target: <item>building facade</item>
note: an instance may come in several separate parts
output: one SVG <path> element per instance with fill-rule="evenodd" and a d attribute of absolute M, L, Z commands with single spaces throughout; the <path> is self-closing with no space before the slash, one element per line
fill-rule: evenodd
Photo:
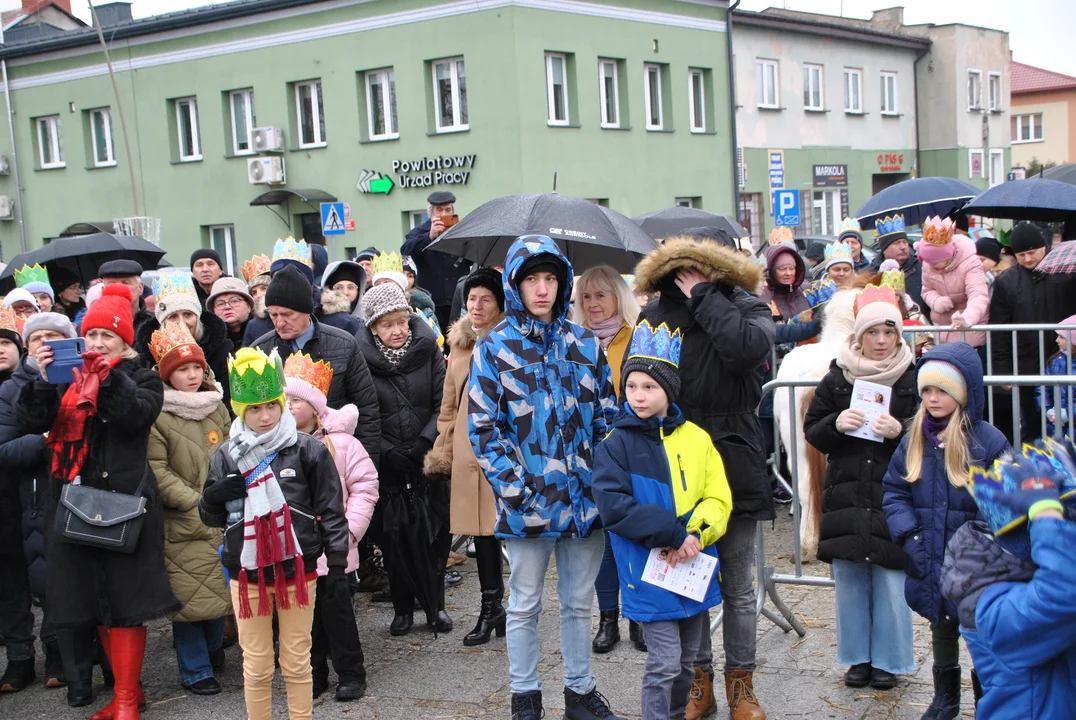
<path fill-rule="evenodd" d="M 139 20 L 122 20 L 107 28 L 119 103 L 94 29 L 79 30 L 0 47 L 7 72 L 14 148 L 0 132 L 0 151 L 12 161 L 0 189 L 14 208 L 0 224 L 5 257 L 37 246 L 73 226 L 140 214 L 161 218 L 161 244 L 179 267 L 196 247 L 215 246 L 233 271 L 251 254 L 268 251 L 275 237 L 290 235 L 322 243 L 319 202 L 332 199 L 347 202 L 354 230 L 327 242 L 332 258 L 342 258 L 369 245 L 397 249 L 408 229 L 425 218 L 426 196 L 433 189 L 452 189 L 461 215 L 495 196 L 552 191 L 586 197 L 631 216 L 678 203 L 731 213 L 734 201 L 725 3 L 717 0 L 501 0 L 479 3 L 450 0 L 330 0 L 303 4 L 288 0 L 248 0 Z"/>
<path fill-rule="evenodd" d="M 1012 164 L 1029 170 L 1053 163 L 1057 165 L 1073 162 L 1076 157 L 1076 78 L 1012 61 L 1011 119 Z"/>

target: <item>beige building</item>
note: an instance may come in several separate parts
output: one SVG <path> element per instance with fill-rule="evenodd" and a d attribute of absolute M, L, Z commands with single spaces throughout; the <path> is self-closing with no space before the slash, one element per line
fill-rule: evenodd
<path fill-rule="evenodd" d="M 1076 78 L 1013 61 L 1011 65 L 1011 132 L 1012 162 L 1014 166 L 1028 168 L 1034 165 L 1067 163 L 1076 160 Z"/>

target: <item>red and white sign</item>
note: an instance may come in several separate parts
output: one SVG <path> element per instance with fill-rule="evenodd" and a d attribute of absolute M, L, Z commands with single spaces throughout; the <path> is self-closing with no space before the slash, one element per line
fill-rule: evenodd
<path fill-rule="evenodd" d="M 878 170 L 883 173 L 888 172 L 904 172 L 903 166 L 904 160 L 904 153 L 879 153 L 877 156 Z"/>
<path fill-rule="evenodd" d="M 356 224 L 355 220 L 349 219 L 345 219 L 345 232 L 352 232 L 356 230 Z"/>

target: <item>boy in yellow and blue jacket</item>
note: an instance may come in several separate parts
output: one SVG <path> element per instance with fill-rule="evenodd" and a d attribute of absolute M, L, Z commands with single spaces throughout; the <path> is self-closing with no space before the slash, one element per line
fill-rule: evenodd
<path fill-rule="evenodd" d="M 675 403 L 680 387 L 678 367 L 681 339 L 679 329 L 671 333 L 664 323 L 654 329 L 645 320 L 636 327 L 622 373 L 624 404 L 613 423 L 613 429 L 594 452 L 593 493 L 604 528 L 609 532 L 620 579 L 623 615 L 641 624 L 648 650 L 642 693 L 643 720 L 683 718 L 694 673 L 693 663 L 706 625 L 707 610 L 721 603 L 717 566 L 702 603 L 641 580 L 651 548 L 668 548 L 669 563 L 674 565 L 704 553 L 717 558 L 715 542 L 725 533 L 733 502 L 721 457 L 705 431 L 685 419 Z"/>

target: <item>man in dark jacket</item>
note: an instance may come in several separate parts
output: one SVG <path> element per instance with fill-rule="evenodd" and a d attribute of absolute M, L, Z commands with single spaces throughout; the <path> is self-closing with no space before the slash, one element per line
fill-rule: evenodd
<path fill-rule="evenodd" d="M 726 683 L 731 683 L 730 706 L 734 720 L 751 720 L 765 716 L 753 691 L 757 626 L 756 603 L 753 577 L 756 523 L 775 518 L 771 485 L 767 473 L 762 429 L 756 411 L 760 402 L 763 373 L 776 337 L 770 307 L 747 291 L 759 292 L 763 271 L 751 259 L 717 242 L 672 238 L 637 265 L 636 284 L 641 291 L 662 294 L 643 309 L 640 317 L 656 327 L 663 322 L 682 331 L 680 407 L 685 417 L 708 432 L 726 466 L 737 470 L 728 474 L 733 497 L 733 513 L 726 533 L 717 543 L 721 567 L 720 587 L 724 605 L 723 628 Z M 707 631 L 700 648 L 689 715 L 699 717 L 714 707 L 711 641 Z"/>
<path fill-rule="evenodd" d="M 848 246 L 851 252 L 853 260 L 853 272 L 858 273 L 867 270 L 870 266 L 870 261 L 862 252 L 862 247 L 863 241 L 858 222 L 851 218 L 845 218 L 841 225 L 839 232 L 838 241 Z"/>
<path fill-rule="evenodd" d="M 199 248 L 190 257 L 190 267 L 199 303 L 204 308 L 215 282 L 224 275 L 220 256 L 215 250 L 208 248 Z"/>
<path fill-rule="evenodd" d="M 903 216 L 900 214 L 876 220 L 877 244 L 880 252 L 874 259 L 871 265 L 872 272 L 878 273 L 881 263 L 887 259 L 892 259 L 898 263 L 905 276 L 905 291 L 924 312 L 928 309 L 922 298 L 922 276 L 921 265 L 908 240 Z"/>
<path fill-rule="evenodd" d="M 265 296 L 266 306 L 274 329 L 255 340 L 251 345 L 269 354 L 275 347 L 285 361 L 293 352 L 301 350 L 316 360 L 325 360 L 332 366 L 333 376 L 327 397 L 329 408 L 338 409 L 347 404 L 354 404 L 359 410 L 359 419 L 355 435 L 362 443 L 376 465 L 380 462 L 380 442 L 381 430 L 377 396 L 368 367 L 354 336 L 320 322 L 313 316 L 314 308 L 311 286 L 302 273 L 292 267 L 286 267 L 275 275 Z"/>
<path fill-rule="evenodd" d="M 1032 223 L 1022 222 L 1015 226 L 1010 235 L 1010 245 L 1019 263 L 1000 274 L 994 283 L 990 309 L 990 324 L 1032 324 L 1059 323 L 1076 312 L 1076 274 L 1042 274 L 1034 270 L 1048 253 L 1046 237 Z M 1014 357 L 1011 335 L 1004 333 L 992 339 L 993 373 L 997 375 L 1039 375 L 1045 370 L 1039 357 L 1048 358 L 1055 352 L 1052 332 L 1029 331 L 1017 334 L 1017 349 Z M 1024 386 L 1019 389 L 1021 416 L 1021 439 L 1030 440 L 1041 434 L 1041 421 L 1033 387 Z M 1011 395 L 996 388 L 993 424 L 1003 432 L 1014 446 L 1016 441 L 1011 410 Z"/>
<path fill-rule="evenodd" d="M 445 232 L 450 226 L 445 221 L 455 217 L 455 195 L 448 191 L 434 191 L 427 197 L 429 220 L 409 231 L 400 253 L 412 258 L 417 266 L 419 274 L 434 301 L 439 327 L 448 328 L 452 301 L 457 282 L 469 273 L 469 262 L 437 250 L 427 251 L 428 246 Z"/>

